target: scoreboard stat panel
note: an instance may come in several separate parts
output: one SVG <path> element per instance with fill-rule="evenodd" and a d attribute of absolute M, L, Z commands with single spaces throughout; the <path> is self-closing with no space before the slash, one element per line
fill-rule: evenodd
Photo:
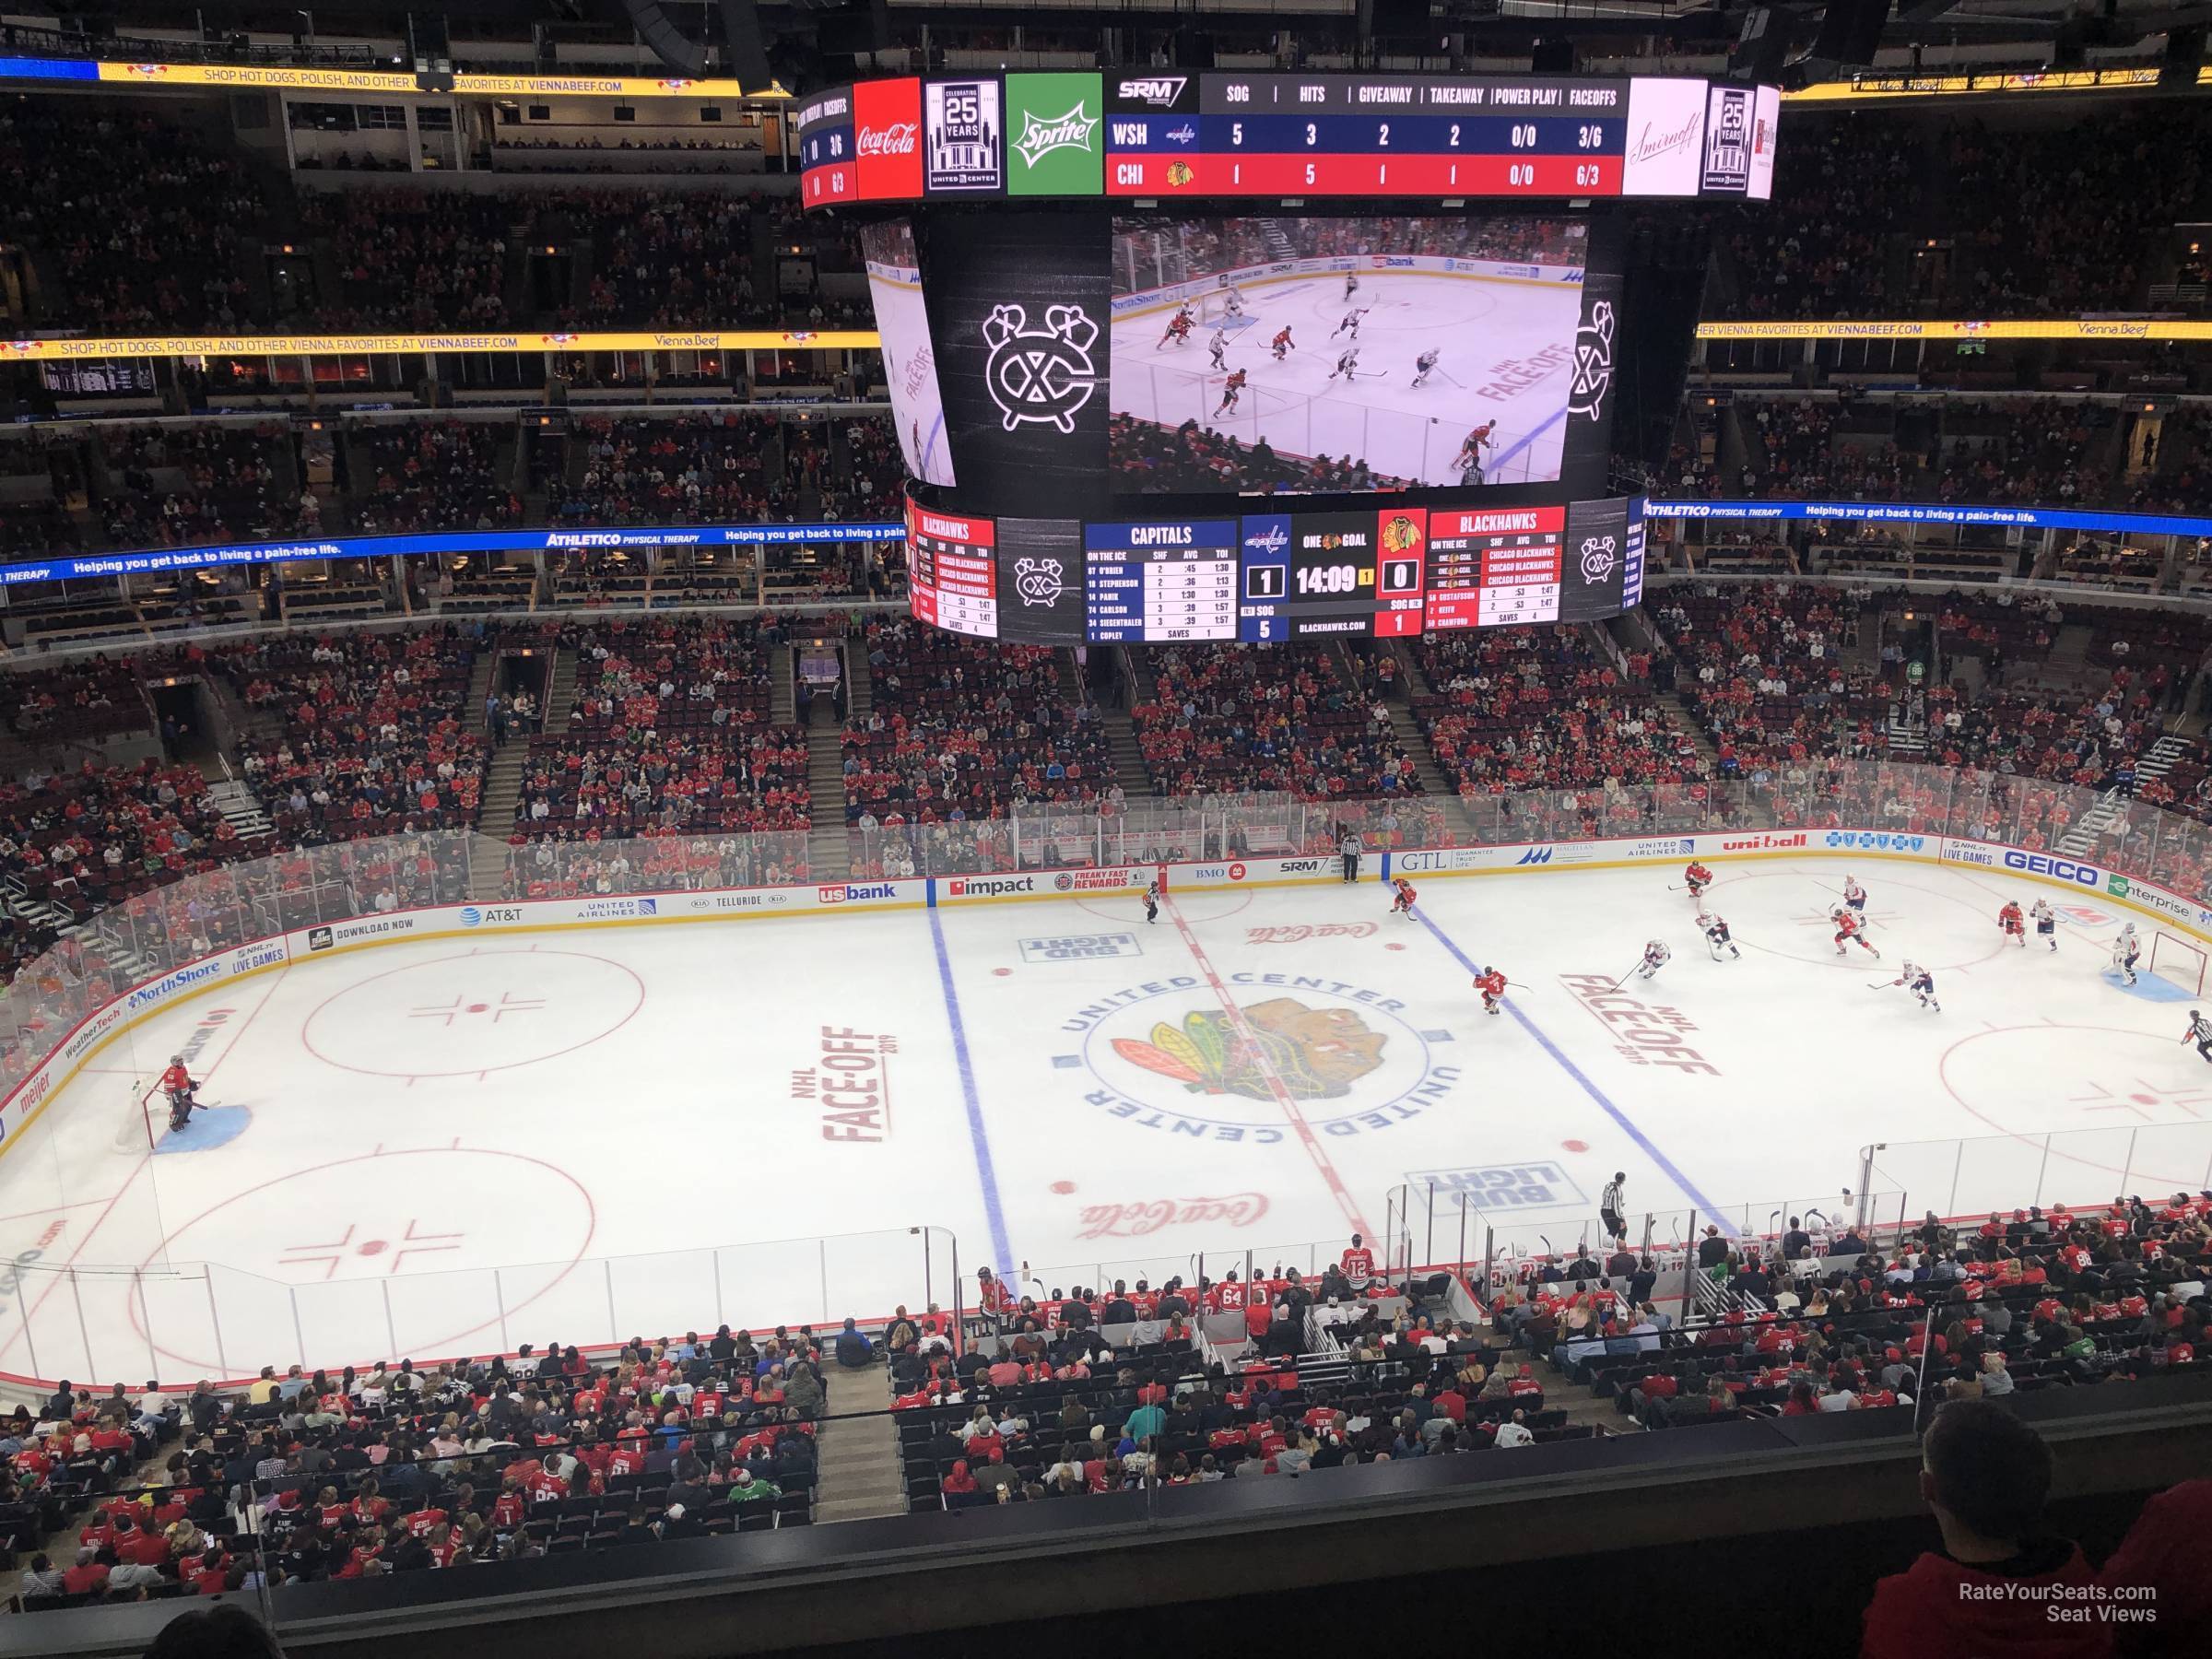
<path fill-rule="evenodd" d="M 909 504 L 912 612 L 924 622 L 980 637 L 1002 637 L 1000 595 L 1021 585 L 1014 572 L 1049 568 L 1057 595 L 1062 547 L 1082 548 L 1081 617 L 1037 614 L 1045 602 L 1038 591 L 1020 593 L 1003 636 L 1041 643 L 1180 642 L 1236 640 L 1261 644 L 1334 635 L 1370 639 L 1410 638 L 1426 630 L 1602 619 L 1633 606 L 1641 594 L 1641 502 L 1619 499 L 1574 504 L 1470 510 L 1408 507 L 1245 514 L 1239 518 L 1081 523 L 944 514 Z"/>
<path fill-rule="evenodd" d="M 1781 109 L 1779 88 L 1677 76 L 1399 76 L 1261 73 L 1014 74 L 863 82 L 817 95 L 798 110 L 802 203 L 806 206 L 986 195 L 1253 196 L 1304 199 L 1708 197 L 1770 198 Z"/>

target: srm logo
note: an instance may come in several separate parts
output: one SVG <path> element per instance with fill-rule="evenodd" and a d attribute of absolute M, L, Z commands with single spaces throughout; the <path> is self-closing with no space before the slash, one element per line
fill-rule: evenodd
<path fill-rule="evenodd" d="M 1147 78 L 1124 79 L 1119 82 L 1119 95 L 1122 99 L 1138 100 L 1156 108 L 1170 108 L 1180 99 L 1187 83 L 1187 76 L 1163 76 Z"/>

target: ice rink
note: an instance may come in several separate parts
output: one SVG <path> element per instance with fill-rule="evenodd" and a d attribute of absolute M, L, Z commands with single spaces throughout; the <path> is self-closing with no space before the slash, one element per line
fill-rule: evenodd
<path fill-rule="evenodd" d="M 1226 323 L 1228 371 L 1242 369 L 1251 376 L 1236 410 L 1218 414 L 1225 371 L 1212 370 L 1207 346 L 1214 324 L 1202 322 L 1183 345 L 1160 344 L 1172 306 L 1117 316 L 1112 325 L 1112 412 L 1173 427 L 1187 420 L 1300 458 L 1351 456 L 1382 472 L 1438 486 L 1462 481 L 1455 459 L 1468 430 L 1495 420 L 1495 448 L 1486 456 L 1486 482 L 1544 481 L 1559 477 L 1581 291 L 1579 285 L 1388 271 L 1362 273 L 1362 288 L 1347 304 L 1341 275 L 1325 274 L 1247 286 L 1243 324 Z M 1333 331 L 1357 308 L 1367 308 L 1358 331 L 1358 379 L 1329 378 L 1351 335 Z M 1418 390 L 1411 386 L 1417 356 L 1432 347 L 1442 352 L 1438 371 Z M 1291 327 L 1296 348 L 1277 363 L 1270 343 L 1282 326 Z"/>
<path fill-rule="evenodd" d="M 1380 883 L 1180 893 L 1149 927 L 1133 898 L 425 940 L 288 966 L 171 1007 L 95 1061 L 0 1158 L 0 1241 L 18 1265 L 0 1312 L 0 1371 L 104 1381 L 249 1374 L 262 1363 L 488 1351 L 527 1341 L 875 1313 L 925 1296 L 920 1226 L 957 1235 L 963 1273 L 987 1261 L 1051 1288 L 1137 1264 L 1188 1273 L 1194 1252 L 1304 1261 L 1291 1247 L 1381 1233 L 1399 1182 L 1479 1192 L 1497 1225 L 1564 1241 L 1592 1231 L 1599 1189 L 1625 1170 L 1633 1212 L 1756 1211 L 1856 1185 L 1866 1143 L 2197 1124 L 2212 1074 L 2180 1037 L 2188 996 L 2157 979 L 2125 989 L 2104 971 L 2116 917 L 2089 894 L 2063 906 L 2056 950 L 2005 943 L 1993 919 L 2005 897 L 2067 896 L 1999 877 L 1870 857 L 1725 864 L 1712 898 L 1744 946 L 1742 960 L 1711 960 L 1672 866 L 1421 878 L 1418 919 L 1390 918 Z M 112 1145 L 135 1065 L 188 1047 L 215 1111 L 147 1154 Z M 1881 959 L 1834 953 L 1824 912 L 1848 869 L 1865 884 Z M 1935 970 L 1943 1012 L 1874 984 L 1909 954 Z M 1507 1015 L 1485 1017 L 1467 982 L 1493 961 L 1515 982 Z M 1677 953 L 1656 981 L 1608 993 L 1654 935 Z M 2063 1196 L 2105 1198 L 2122 1175 L 2088 1157 Z M 2203 1185 L 2202 1170 L 2148 1168 L 2129 1164 L 2136 1191 Z M 814 1241 L 889 1228 L 865 1245 Z M 951 1301 L 942 1258 L 928 1290 Z"/>

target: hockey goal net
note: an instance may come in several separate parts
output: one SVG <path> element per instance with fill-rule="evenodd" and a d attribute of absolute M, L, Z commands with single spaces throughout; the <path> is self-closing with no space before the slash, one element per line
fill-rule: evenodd
<path fill-rule="evenodd" d="M 168 1105 L 161 1093 L 159 1078 L 138 1077 L 128 1083 L 128 1098 L 119 1112 L 111 1145 L 118 1153 L 143 1154 L 152 1152 L 168 1114 Z"/>
<path fill-rule="evenodd" d="M 2148 957 L 2148 966 L 2151 973 L 2196 996 L 2204 994 L 2208 956 L 2203 947 L 2176 935 L 2159 930 L 2152 936 Z"/>
<path fill-rule="evenodd" d="M 1195 310 L 1198 320 L 1206 324 L 1217 324 L 1230 319 L 1232 297 L 1241 312 L 1248 308 L 1248 302 L 1240 288 L 1232 286 L 1204 290 L 1199 297 Z"/>

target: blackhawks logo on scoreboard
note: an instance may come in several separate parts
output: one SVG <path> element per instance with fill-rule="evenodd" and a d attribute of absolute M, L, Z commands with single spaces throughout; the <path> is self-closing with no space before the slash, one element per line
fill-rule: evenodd
<path fill-rule="evenodd" d="M 1399 554 L 1417 551 L 1422 544 L 1423 533 L 1420 524 L 1409 515 L 1402 512 L 1392 514 L 1385 519 L 1381 531 L 1382 548 L 1386 552 Z"/>

